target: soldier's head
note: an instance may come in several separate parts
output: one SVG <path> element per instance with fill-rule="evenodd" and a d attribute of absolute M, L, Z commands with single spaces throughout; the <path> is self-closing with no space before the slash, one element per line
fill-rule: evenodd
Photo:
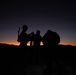
<path fill-rule="evenodd" d="M 23 25 L 22 29 L 23 27 L 23 31 L 27 31 L 28 27 L 27 25 Z"/>
<path fill-rule="evenodd" d="M 47 30 L 47 33 L 53 32 L 51 30 Z"/>
<path fill-rule="evenodd" d="M 37 34 L 39 35 L 40 34 L 40 30 L 37 30 L 36 33 Z"/>

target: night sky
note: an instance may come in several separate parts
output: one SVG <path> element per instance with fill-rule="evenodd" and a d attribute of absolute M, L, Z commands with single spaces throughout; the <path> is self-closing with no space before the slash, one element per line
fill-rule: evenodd
<path fill-rule="evenodd" d="M 17 42 L 17 34 L 18 34 L 17 32 L 19 27 L 22 27 L 25 23 L 28 27 L 27 33 L 32 33 L 30 32 L 34 31 L 34 34 L 38 28 L 41 32 L 42 37 L 47 31 L 48 29 L 52 29 L 50 30 L 57 32 L 60 36 L 61 40 L 60 44 L 75 45 L 76 45 L 76 2 L 66 1 L 60 0 L 62 1 L 51 1 L 45 0 L 47 1 L 43 0 L 44 1 L 40 0 L 41 1 L 37 0 L 33 1 L 31 0 L 25 1 L 27 0 L 23 1 L 22 0 L 20 1 L 12 0 L 8 1 L 6 0 L 5 2 L 5 0 L 2 2 L 1 0 L 0 5 L 0 43 L 6 43 L 15 44 L 19 44 L 19 42 Z"/>

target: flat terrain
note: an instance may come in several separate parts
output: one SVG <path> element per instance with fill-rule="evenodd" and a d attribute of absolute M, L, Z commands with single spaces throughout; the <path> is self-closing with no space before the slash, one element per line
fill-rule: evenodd
<path fill-rule="evenodd" d="M 21 48 L 17 46 L 4 44 L 0 44 L 1 56 L 2 63 L 4 68 L 4 71 L 7 71 L 7 74 L 14 75 L 19 75 L 17 74 L 22 75 L 49 75 L 48 71 L 47 70 L 47 61 L 51 64 L 48 66 L 52 65 L 53 72 L 53 75 L 57 75 L 58 72 L 62 74 L 59 75 L 76 75 L 76 52 L 75 54 L 76 47 L 74 46 L 68 46 L 68 45 L 66 46 L 60 45 L 57 47 L 43 47 L 45 46 L 37 47 L 29 47 Z M 51 63 L 52 61 L 52 64 Z"/>

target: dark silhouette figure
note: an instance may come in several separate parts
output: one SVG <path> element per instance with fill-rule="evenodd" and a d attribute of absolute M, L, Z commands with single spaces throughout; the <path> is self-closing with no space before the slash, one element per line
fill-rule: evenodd
<path fill-rule="evenodd" d="M 26 32 L 28 28 L 28 26 L 27 25 L 23 25 L 22 29 L 23 29 L 22 32 L 19 34 L 19 31 L 18 31 L 18 40 L 17 41 L 20 42 L 20 46 L 23 47 L 27 46 L 27 42 L 30 40 L 30 37 L 32 35 L 32 33 L 31 34 L 28 34 Z M 19 30 L 20 30 L 20 29 Z"/>
<path fill-rule="evenodd" d="M 33 46 L 34 41 L 33 40 L 34 33 L 33 31 L 32 36 L 30 36 L 30 46 Z"/>
<path fill-rule="evenodd" d="M 35 35 L 34 33 L 32 37 L 33 42 L 33 46 L 38 46 L 36 47 L 40 46 L 40 42 L 42 41 L 42 36 L 40 34 L 40 30 L 37 30 Z"/>
<path fill-rule="evenodd" d="M 60 37 L 56 32 L 49 30 L 48 29 L 47 33 L 44 34 L 43 39 L 43 44 L 46 46 L 52 46 L 50 47 L 58 45 L 60 42 Z"/>
<path fill-rule="evenodd" d="M 48 52 L 47 55 L 48 55 L 47 62 L 47 70 L 50 75 L 52 74 L 53 70 L 53 63 L 54 59 L 53 58 L 53 51 L 52 50 L 55 50 L 60 42 L 60 37 L 56 32 L 49 30 L 44 34 L 43 39 L 43 43 L 45 47 L 47 47 Z M 51 50 L 50 52 L 49 49 L 51 49 Z M 49 59 L 49 57 L 50 57 L 50 58 Z"/>
<path fill-rule="evenodd" d="M 31 38 L 31 43 L 33 47 L 34 47 L 33 52 L 34 52 L 33 57 L 34 57 L 36 62 L 39 62 L 40 60 L 40 53 L 41 55 L 40 47 L 40 43 L 42 40 L 42 36 L 40 34 L 40 30 L 37 30 L 35 35 L 34 33 Z M 34 44 L 32 44 L 32 43 L 33 43 Z"/>

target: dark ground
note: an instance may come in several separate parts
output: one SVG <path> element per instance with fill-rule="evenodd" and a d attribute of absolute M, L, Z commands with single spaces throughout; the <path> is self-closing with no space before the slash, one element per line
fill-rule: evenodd
<path fill-rule="evenodd" d="M 57 75 L 58 72 L 62 74 L 59 75 L 76 75 L 76 52 L 75 54 L 76 47 L 74 46 L 68 46 L 60 45 L 57 47 L 53 47 L 55 48 L 40 46 L 42 47 L 31 47 L 21 48 L 17 46 L 4 44 L 0 44 L 1 56 L 2 65 L 4 69 L 4 73 L 6 70 L 6 74 L 9 75 L 9 74 L 12 75 L 49 75 L 47 69 L 47 61 L 49 61 L 50 65 L 52 61 L 53 71 L 53 75 Z"/>

